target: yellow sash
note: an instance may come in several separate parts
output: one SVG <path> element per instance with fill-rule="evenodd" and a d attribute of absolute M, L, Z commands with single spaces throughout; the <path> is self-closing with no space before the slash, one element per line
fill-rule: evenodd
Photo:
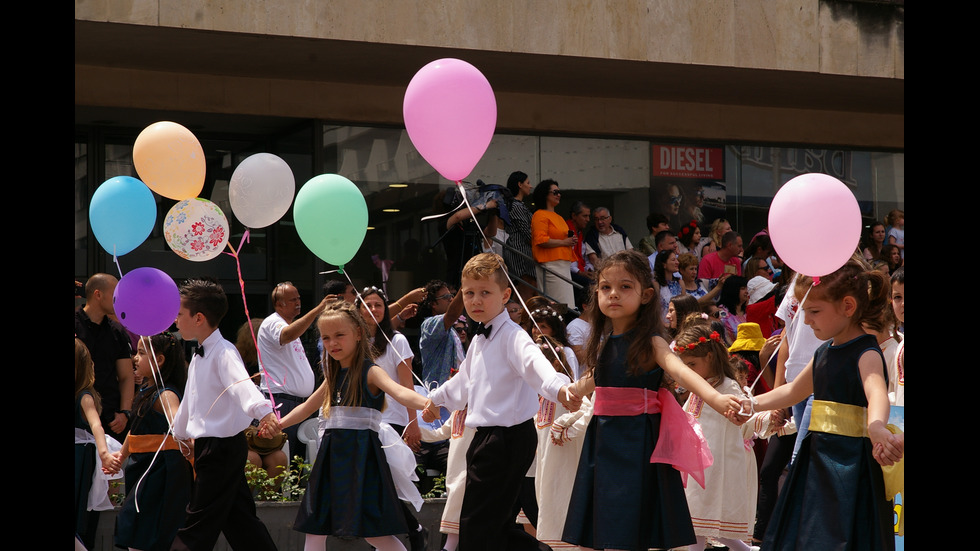
<path fill-rule="evenodd" d="M 829 401 L 813 400 L 809 430 L 852 437 L 867 437 L 867 412 L 866 408 L 849 404 L 843 404 Z M 892 501 L 897 494 L 902 494 L 902 506 L 898 522 L 898 535 L 904 535 L 904 511 L 905 507 L 904 484 L 904 457 L 891 466 L 881 466 L 885 485 L 886 498 Z M 899 434 L 903 431 L 894 425 L 886 425 L 893 434 Z"/>

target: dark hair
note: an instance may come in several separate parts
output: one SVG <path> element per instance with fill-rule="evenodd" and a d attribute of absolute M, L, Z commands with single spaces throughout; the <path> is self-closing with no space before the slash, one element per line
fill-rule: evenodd
<path fill-rule="evenodd" d="M 690 322 L 689 318 L 693 315 L 701 320 L 701 307 L 697 299 L 691 295 L 685 293 L 672 297 L 669 302 L 673 304 L 675 309 L 676 329 L 674 330 L 667 329 L 674 336 L 678 333 Z"/>
<path fill-rule="evenodd" d="M 696 232 L 700 228 L 696 220 L 691 220 L 689 223 L 681 227 L 677 236 L 680 243 L 689 249 L 693 249 L 698 243 L 693 243 L 693 238 Z"/>
<path fill-rule="evenodd" d="M 665 268 L 667 260 L 669 260 L 670 255 L 676 254 L 674 250 L 667 250 L 656 253 L 653 269 L 653 277 L 662 288 L 668 284 L 665 273 Z M 658 236 L 662 234 L 668 232 L 661 232 Z"/>
<path fill-rule="evenodd" d="M 578 200 L 580 201 L 575 201 L 572 205 L 570 212 L 573 216 L 579 213 L 585 208 L 589 208 L 585 202 Z"/>
<path fill-rule="evenodd" d="M 574 376 L 563 351 L 567 344 L 562 344 L 555 338 L 542 334 L 537 337 L 535 341 L 546 358 L 558 373 L 566 374 L 571 380 Z"/>
<path fill-rule="evenodd" d="M 891 286 L 888 276 L 877 270 L 869 270 L 855 260 L 851 260 L 834 272 L 819 278 L 819 284 L 814 284 L 811 277 L 800 275 L 796 285 L 798 299 L 804 296 L 809 288 L 808 300 L 839 301 L 849 296 L 856 300 L 857 306 L 851 321 L 858 324 L 864 323 L 882 318 L 887 310 L 891 310 Z"/>
<path fill-rule="evenodd" d="M 373 286 L 363 289 L 355 302 L 359 312 L 364 301 L 368 296 L 377 295 L 381 300 L 384 306 L 384 311 L 381 319 L 376 320 L 377 327 L 373 343 L 374 357 L 379 357 L 385 354 L 388 345 L 388 341 L 393 337 L 394 331 L 391 324 L 389 309 L 388 300 L 383 290 Z M 365 319 L 368 329 L 366 336 L 370 334 L 370 323 Z"/>
<path fill-rule="evenodd" d="M 873 235 L 876 227 L 886 228 L 884 223 L 875 221 L 870 224 L 864 238 L 865 243 L 864 248 L 868 249 L 871 254 L 872 259 L 879 258 L 881 251 L 881 246 L 887 244 L 887 234 L 881 245 L 877 244 L 874 240 Z"/>
<path fill-rule="evenodd" d="M 545 179 L 538 184 L 534 189 L 532 195 L 532 199 L 536 208 L 539 209 L 545 209 L 547 206 L 547 196 L 552 185 L 557 186 L 558 184 L 554 179 Z"/>
<path fill-rule="evenodd" d="M 747 258 L 755 256 L 755 252 L 761 250 L 766 252 L 766 257 L 770 256 L 774 250 L 771 239 L 768 234 L 756 234 L 750 242 L 748 246 L 743 253 L 743 257 Z"/>
<path fill-rule="evenodd" d="M 184 391 L 187 375 L 187 366 L 184 351 L 183 341 L 170 332 L 164 332 L 150 337 L 144 336 L 140 337 L 140 342 L 145 346 L 145 353 L 151 356 L 151 365 L 159 371 L 158 376 L 164 387 L 169 387 L 180 395 Z M 132 408 L 134 421 L 129 430 L 135 429 L 148 412 L 155 402 L 158 392 L 141 392 L 133 401 Z M 159 386 L 155 377 L 149 380 L 150 386 Z M 157 365 L 156 356 L 164 356 L 164 360 Z"/>
<path fill-rule="evenodd" d="M 889 244 L 885 243 L 882 247 L 879 255 L 879 259 L 888 265 L 889 273 L 893 273 L 904 264 L 904 260 L 900 256 L 898 263 L 894 264 L 891 258 L 893 250 L 899 250 L 896 244 Z"/>
<path fill-rule="evenodd" d="M 648 229 L 652 232 L 653 228 L 661 224 L 670 224 L 670 220 L 667 216 L 660 213 L 650 213 L 646 218 L 646 224 Z"/>
<path fill-rule="evenodd" d="M 180 287 L 181 305 L 187 308 L 191 315 L 203 314 L 209 325 L 216 329 L 228 311 L 228 302 L 227 297 L 221 286 L 213 278 L 189 279 Z"/>
<path fill-rule="evenodd" d="M 733 243 L 738 239 L 739 235 L 736 231 L 729 231 L 722 236 L 721 241 L 721 247 L 723 248 Z"/>
<path fill-rule="evenodd" d="M 537 323 L 547 325 L 551 330 L 554 339 L 563 346 L 568 346 L 567 332 L 565 323 L 557 311 L 550 307 L 542 307 L 531 311 L 531 318 Z"/>
<path fill-rule="evenodd" d="M 654 236 L 654 243 L 655 247 L 659 248 L 660 244 L 667 238 L 676 235 L 672 231 L 668 230 L 663 231 L 659 232 Z"/>
<path fill-rule="evenodd" d="M 719 306 L 723 306 L 733 315 L 737 314 L 738 307 L 740 302 L 740 289 L 747 286 L 748 279 L 742 276 L 732 275 L 727 278 L 722 285 L 722 289 L 718 299 Z"/>
<path fill-rule="evenodd" d="M 321 409 L 325 417 L 329 417 L 332 396 L 344 396 L 337 405 L 344 406 L 360 406 L 362 402 L 362 382 L 364 378 L 364 371 L 365 360 L 372 359 L 370 345 L 368 339 L 368 326 L 359 312 L 359 307 L 344 301 L 334 301 L 327 306 L 318 318 L 317 325 L 319 331 L 321 322 L 334 317 L 340 317 L 349 322 L 354 332 L 360 334 L 351 366 L 342 366 L 339 361 L 331 357 L 325 347 L 321 364 L 327 389 Z M 339 374 L 343 368 L 348 368 L 343 389 L 339 388 Z"/>
<path fill-rule="evenodd" d="M 519 185 L 528 179 L 528 175 L 521 171 L 513 171 L 508 178 L 506 187 L 515 198 L 519 193 Z"/>
<path fill-rule="evenodd" d="M 687 325 L 684 330 L 679 333 L 676 339 L 675 349 L 683 361 L 684 356 L 706 357 L 711 353 L 712 357 L 710 365 L 713 372 L 713 377 L 720 379 L 715 382 L 715 387 L 723 381 L 723 377 L 727 377 L 737 382 L 738 378 L 735 364 L 729 354 L 723 339 L 723 332 L 714 331 L 709 324 L 697 324 Z"/>
<path fill-rule="evenodd" d="M 437 294 L 438 290 L 444 287 L 448 289 L 448 285 L 445 281 L 434 279 L 427 282 L 424 287 L 425 293 L 425 298 L 420 306 L 426 307 L 431 310 L 431 306 L 437 299 Z"/>
<path fill-rule="evenodd" d="M 653 283 L 652 275 L 647 257 L 633 249 L 617 252 L 602 259 L 596 270 L 596 284 L 589 295 L 592 329 L 586 348 L 586 373 L 593 373 L 597 366 L 602 349 L 611 330 L 611 323 L 606 315 L 600 309 L 598 303 L 599 282 L 604 272 L 614 267 L 620 267 L 628 272 L 639 284 L 638 292 L 642 293 L 649 289 L 653 291 L 650 301 L 641 304 L 636 316 L 636 323 L 630 330 L 635 333 L 627 353 L 628 372 L 632 375 L 648 372 L 656 367 L 652 338 L 656 336 L 662 337 L 664 332 L 660 301 Z"/>
<path fill-rule="evenodd" d="M 333 280 L 328 280 L 324 283 L 322 288 L 324 295 L 342 295 L 346 292 L 347 288 L 350 284 L 346 281 L 337 279 L 331 279 Z"/>

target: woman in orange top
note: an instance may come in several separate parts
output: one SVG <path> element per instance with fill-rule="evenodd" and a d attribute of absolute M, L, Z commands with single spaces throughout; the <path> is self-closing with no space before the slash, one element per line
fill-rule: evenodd
<path fill-rule="evenodd" d="M 539 264 L 537 281 L 541 284 L 543 293 L 560 303 L 564 303 L 570 308 L 575 308 L 570 266 L 576 259 L 573 249 L 576 239 L 563 218 L 555 212 L 555 207 L 559 204 L 561 195 L 557 182 L 548 178 L 537 185 L 532 195 L 534 203 L 537 208 L 533 215 L 531 224 L 533 252 L 534 258 Z M 541 268 L 546 267 L 550 272 Z"/>

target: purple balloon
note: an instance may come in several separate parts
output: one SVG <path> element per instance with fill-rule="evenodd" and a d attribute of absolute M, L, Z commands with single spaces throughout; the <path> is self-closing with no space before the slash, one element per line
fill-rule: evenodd
<path fill-rule="evenodd" d="M 164 272 L 149 266 L 132 270 L 121 278 L 115 290 L 113 300 L 115 312 L 119 320 L 129 331 L 142 336 L 151 336 L 166 331 L 176 319 L 180 306 L 180 295 L 177 286 L 171 277 Z"/>

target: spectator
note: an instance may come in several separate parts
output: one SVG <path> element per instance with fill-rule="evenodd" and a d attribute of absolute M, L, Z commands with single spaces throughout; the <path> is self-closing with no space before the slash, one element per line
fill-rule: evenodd
<path fill-rule="evenodd" d="M 717 251 L 704 256 L 699 264 L 699 279 L 716 279 L 727 273 L 742 275 L 742 269 L 740 258 L 743 250 L 742 239 L 736 232 L 730 231 L 722 237 L 721 246 Z"/>
<path fill-rule="evenodd" d="M 655 243 L 655 236 L 661 232 L 670 230 L 669 219 L 665 215 L 658 213 L 652 213 L 647 216 L 646 221 L 647 226 L 651 235 L 641 238 L 635 249 L 648 256 L 653 254 L 657 251 Z"/>
<path fill-rule="evenodd" d="M 556 181 L 547 179 L 537 185 L 533 193 L 534 203 L 537 208 L 532 217 L 532 241 L 535 260 L 541 265 L 538 270 L 538 277 L 543 293 L 570 308 L 575 308 L 574 292 L 571 282 L 571 263 L 576 260 L 573 249 L 576 243 L 576 239 L 564 219 L 555 212 L 555 208 L 560 202 L 561 192 Z"/>
<path fill-rule="evenodd" d="M 594 211 L 594 217 L 595 227 L 587 233 L 584 254 L 594 266 L 598 265 L 599 259 L 607 257 L 618 251 L 629 250 L 633 248 L 624 229 L 613 222 L 609 209 L 605 207 L 597 207 Z"/>

